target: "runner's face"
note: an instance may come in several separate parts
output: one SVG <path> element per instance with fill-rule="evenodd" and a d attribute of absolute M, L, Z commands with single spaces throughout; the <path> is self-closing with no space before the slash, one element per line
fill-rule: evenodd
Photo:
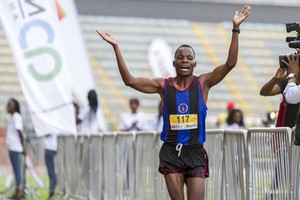
<path fill-rule="evenodd" d="M 182 47 L 178 49 L 176 54 L 175 55 L 175 60 L 173 61 L 173 65 L 175 68 L 177 75 L 179 75 L 188 76 L 193 74 L 193 71 L 196 65 L 194 52 L 193 51 L 191 48 L 187 47 Z"/>

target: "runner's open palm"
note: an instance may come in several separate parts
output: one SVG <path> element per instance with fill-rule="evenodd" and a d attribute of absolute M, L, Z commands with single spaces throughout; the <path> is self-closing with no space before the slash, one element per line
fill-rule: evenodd
<path fill-rule="evenodd" d="M 236 11 L 234 16 L 232 20 L 234 25 L 238 26 L 247 18 L 250 13 L 251 7 L 249 5 L 245 5 L 241 11 L 240 12 Z"/>
<path fill-rule="evenodd" d="M 96 31 L 102 38 L 104 40 L 113 46 L 117 44 L 116 40 L 108 33 L 106 32 L 101 32 L 97 30 Z"/>

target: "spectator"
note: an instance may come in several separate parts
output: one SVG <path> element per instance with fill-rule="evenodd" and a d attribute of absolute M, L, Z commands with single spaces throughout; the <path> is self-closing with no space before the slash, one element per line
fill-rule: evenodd
<path fill-rule="evenodd" d="M 160 133 L 162 131 L 163 127 L 163 103 L 160 99 L 157 109 L 157 115 L 154 117 L 153 118 L 151 123 L 149 127 L 149 130 L 156 131 Z"/>
<path fill-rule="evenodd" d="M 145 130 L 146 128 L 145 114 L 143 112 L 139 112 L 138 109 L 140 104 L 138 99 L 137 98 L 133 98 L 129 100 L 130 110 L 132 110 L 128 113 L 122 113 L 120 117 L 120 130 L 123 131 L 138 131 Z"/>
<path fill-rule="evenodd" d="M 298 104 L 299 106 L 300 98 L 299 74 L 300 76 L 299 55 L 297 54 L 292 54 L 294 55 L 287 56 L 287 62 L 283 60 L 283 61 L 286 65 L 288 67 L 288 71 L 289 73 L 287 77 L 288 77 L 288 83 L 285 88 L 283 93 L 285 98 L 288 103 L 293 104 Z M 296 122 L 295 123 L 296 126 L 295 131 L 295 137 L 294 144 L 298 146 L 300 146 L 300 113 L 298 108 L 298 116 L 295 117 Z"/>
<path fill-rule="evenodd" d="M 43 137 L 44 157 L 45 162 L 48 174 L 49 180 L 49 193 L 48 200 L 52 199 L 54 197 L 55 189 L 57 181 L 56 171 L 55 158 L 55 157 L 57 153 L 57 135 L 55 134 L 50 134 Z"/>
<path fill-rule="evenodd" d="M 229 113 L 228 118 L 227 116 L 226 122 L 225 124 L 220 127 L 222 128 L 239 129 L 245 129 L 245 126 L 244 122 L 243 113 L 240 109 L 232 109 Z"/>
<path fill-rule="evenodd" d="M 12 98 L 8 101 L 7 106 L 7 111 L 11 116 L 11 117 L 7 125 L 7 135 L 6 140 L 9 152 L 9 155 L 13 170 L 15 179 L 15 187 L 16 185 L 15 193 L 9 198 L 12 199 L 20 199 L 23 187 L 24 180 L 24 176 L 22 168 L 22 153 L 25 157 L 26 153 L 23 133 L 23 122 L 21 114 L 19 102 L 16 99 Z"/>
<path fill-rule="evenodd" d="M 226 107 L 227 112 L 225 113 L 221 113 L 218 118 L 216 124 L 217 127 L 220 127 L 225 124 L 229 114 L 231 110 L 235 108 L 235 106 L 234 102 L 230 101 L 228 102 L 227 103 L 227 109 Z"/>
<path fill-rule="evenodd" d="M 278 68 L 274 77 L 272 77 L 269 81 L 264 84 L 260 91 L 260 95 L 267 96 L 272 96 L 280 94 L 282 94 L 283 98 L 279 106 L 279 109 L 276 121 L 276 127 L 288 127 L 292 128 L 295 125 L 297 114 L 299 107 L 299 103 L 287 103 L 283 95 L 284 90 L 288 82 L 288 79 L 286 75 L 286 69 L 280 68 Z"/>
<path fill-rule="evenodd" d="M 163 103 L 164 102 L 160 101 L 158 107 L 158 113 L 155 123 L 155 129 L 153 129 L 159 132 L 161 132 L 163 128 Z"/>
<path fill-rule="evenodd" d="M 299 66 L 298 61 L 294 60 L 292 55 L 288 57 L 288 62 L 284 61 L 280 61 L 285 63 L 288 68 L 279 68 L 276 72 L 275 76 L 270 79 L 261 89 L 260 94 L 266 96 L 270 96 L 275 95 L 280 93 L 283 95 L 283 99 L 280 104 L 275 127 L 289 127 L 291 128 L 295 126 L 297 115 L 299 108 L 299 102 L 293 102 L 288 100 L 290 99 L 286 97 L 286 91 L 289 86 L 293 85 L 297 86 L 293 82 L 298 82 L 298 78 Z M 271 147 L 274 153 L 279 153 L 280 141 L 278 135 L 273 134 L 271 141 Z M 282 163 L 276 163 L 275 170 L 274 178 L 272 187 L 275 189 L 277 188 L 280 180 L 280 176 L 278 174 L 278 168 Z M 293 71 L 292 67 L 293 68 L 298 68 L 297 71 Z M 269 119 L 272 119 L 271 115 L 268 115 Z M 295 144 L 297 144 L 297 140 L 295 138 Z M 287 77 L 287 73 L 291 73 L 288 75 Z"/>
<path fill-rule="evenodd" d="M 97 134 L 102 131 L 107 131 L 107 128 L 106 121 L 103 115 L 101 110 L 98 105 L 98 99 L 97 94 L 95 90 L 90 90 L 87 97 L 88 99 L 89 105 L 80 109 L 80 112 L 77 121 L 78 124 L 80 124 L 79 131 L 79 133 L 84 135 Z"/>

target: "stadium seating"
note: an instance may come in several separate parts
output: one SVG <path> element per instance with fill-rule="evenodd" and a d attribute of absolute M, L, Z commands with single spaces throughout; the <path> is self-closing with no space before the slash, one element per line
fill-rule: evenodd
<path fill-rule="evenodd" d="M 92 64 L 97 86 L 101 106 L 112 128 L 117 129 L 119 113 L 129 110 L 128 99 L 132 97 L 138 97 L 141 101 L 141 110 L 149 114 L 149 119 L 156 115 L 160 96 L 140 93 L 124 85 L 118 71 L 113 49 L 96 34 L 95 30 L 98 29 L 112 33 L 119 43 L 128 67 L 134 76 L 142 76 L 154 78 L 148 62 L 148 49 L 152 40 L 156 38 L 164 39 L 170 46 L 173 54 L 178 46 L 185 43 L 190 45 L 195 49 L 197 62 L 195 74 L 211 71 L 216 66 L 225 62 L 231 37 L 232 22 L 209 23 L 203 22 L 193 22 L 184 20 L 151 19 L 139 18 L 88 16 L 79 16 L 80 22 L 89 57 Z M 292 53 L 285 42 L 286 33 L 282 24 L 256 24 L 246 23 L 241 27 L 239 58 L 236 68 L 230 72 L 223 82 L 212 89 L 209 96 L 208 107 L 208 113 L 209 117 L 208 126 L 213 127 L 213 122 L 220 112 L 225 112 L 227 101 L 231 100 L 235 102 L 237 107 L 243 110 L 247 119 L 260 119 L 264 117 L 267 111 L 277 110 L 280 96 L 270 97 L 260 97 L 259 92 L 262 85 L 274 75 L 278 65 L 278 55 Z M 10 50 L 1 25 L 0 26 L 0 71 L 1 75 L 0 82 L 0 105 L 2 109 L 8 97 L 12 95 L 17 96 L 23 104 L 25 101 L 22 94 Z"/>
<path fill-rule="evenodd" d="M 128 66 L 134 75 L 151 77 L 152 72 L 147 61 L 148 48 L 152 39 L 157 38 L 161 38 L 167 41 L 173 51 L 181 44 L 186 43 L 194 47 L 197 55 L 197 67 L 194 72 L 197 74 L 209 71 L 226 60 L 231 33 L 231 23 L 227 22 L 217 23 L 193 22 L 182 20 L 149 19 L 135 18 L 109 17 L 89 16 L 81 16 L 81 22 L 87 46 L 90 51 L 93 55 L 97 64 L 104 69 L 111 80 L 110 85 L 103 85 L 102 81 L 99 82 L 99 88 L 108 88 L 115 84 L 124 100 L 117 98 L 116 101 L 122 101 L 122 107 L 111 105 L 119 110 L 126 108 L 125 100 L 132 96 L 137 96 L 142 99 L 142 107 L 145 112 L 155 113 L 156 109 L 156 105 L 153 100 L 158 99 L 152 95 L 147 95 L 136 92 L 129 88 L 125 87 L 120 78 L 119 72 L 116 68 L 115 56 L 111 47 L 100 39 L 94 32 L 97 28 L 98 29 L 112 33 L 119 42 Z M 264 117 L 266 112 L 272 110 L 276 110 L 280 96 L 264 98 L 259 95 L 260 88 L 267 80 L 273 76 L 278 66 L 278 54 L 285 53 L 288 49 L 284 41 L 286 34 L 282 25 L 270 24 L 244 24 L 240 39 L 240 50 L 239 61 L 236 68 L 226 77 L 223 83 L 212 89 L 209 98 L 208 107 L 210 116 L 217 116 L 221 112 L 225 110 L 227 101 L 231 100 L 235 101 L 237 106 L 245 112 L 245 116 L 256 119 Z M 100 91 L 104 94 L 101 96 L 108 96 L 111 91 L 106 90 Z M 215 121 L 214 117 L 210 118 Z"/>

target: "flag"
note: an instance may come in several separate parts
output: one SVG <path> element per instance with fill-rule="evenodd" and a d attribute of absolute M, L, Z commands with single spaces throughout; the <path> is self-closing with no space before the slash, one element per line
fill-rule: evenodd
<path fill-rule="evenodd" d="M 73 0 L 56 0 L 55 3 L 56 10 L 58 15 L 64 44 L 64 47 L 69 65 L 68 66 L 69 68 L 72 92 L 76 99 L 79 104 L 84 105 L 88 105 L 87 99 L 87 95 L 90 89 L 96 89 L 96 87 L 91 66 L 88 56 L 88 52 L 85 47 L 82 32 L 78 18 L 75 4 Z M 96 34 L 96 30 L 94 33 Z"/>
<path fill-rule="evenodd" d="M 37 137 L 51 133 L 66 134 L 76 134 L 75 116 L 68 65 L 63 46 L 62 36 L 60 26 L 56 12 L 53 8 L 54 2 L 51 0 L 30 1 L 26 0 L 0 0 L 0 15 L 4 30 L 10 46 L 19 78 L 23 94 L 26 100 Z"/>
<path fill-rule="evenodd" d="M 161 39 L 154 39 L 151 43 L 149 47 L 148 54 L 148 61 L 155 77 L 166 77 L 164 78 L 170 77 L 175 75 L 175 73 L 173 65 L 172 66 L 173 61 L 170 48 L 166 41 Z"/>

